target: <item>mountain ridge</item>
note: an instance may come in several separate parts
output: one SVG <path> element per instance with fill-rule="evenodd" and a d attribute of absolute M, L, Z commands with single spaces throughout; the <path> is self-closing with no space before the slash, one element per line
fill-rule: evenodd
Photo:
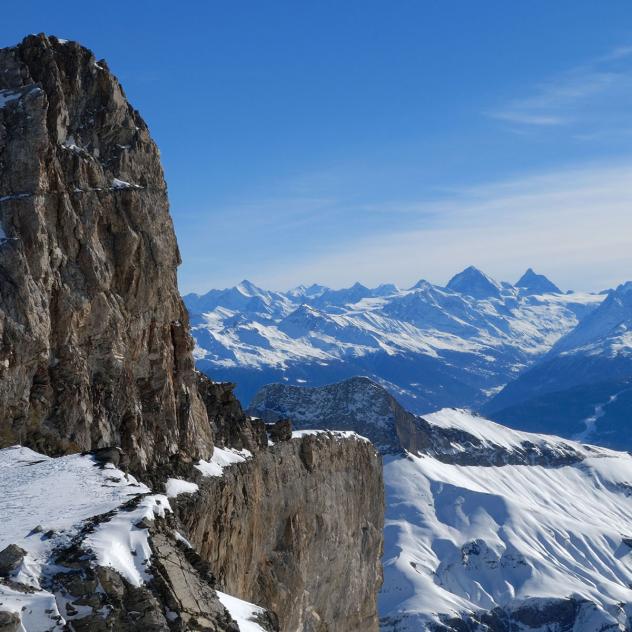
<path fill-rule="evenodd" d="M 628 282 L 608 292 L 604 301 L 571 331 L 557 341 L 544 357 L 503 389 L 482 408 L 485 413 L 513 427 L 532 430 L 548 427 L 565 436 L 578 437 L 614 448 L 632 449 L 632 441 L 629 437 L 629 407 L 632 401 L 632 284 Z"/>
<path fill-rule="evenodd" d="M 358 375 L 367 375 L 388 387 L 416 413 L 451 405 L 477 407 L 540 358 L 587 313 L 601 302 L 604 296 L 582 293 L 535 294 L 498 282 L 471 266 L 454 282 L 463 292 L 421 281 L 409 289 L 401 289 L 390 283 L 372 289 L 360 284 L 334 291 L 319 285 L 311 294 L 304 289 L 275 294 L 257 287 L 261 301 L 236 308 L 226 298 L 230 290 L 208 292 L 209 301 L 202 304 L 196 294 L 183 297 L 191 313 L 198 369 L 238 384 L 237 395 L 246 403 L 263 384 L 278 381 L 316 386 Z M 468 278 L 486 287 L 479 298 L 469 295 L 481 293 L 466 287 Z"/>

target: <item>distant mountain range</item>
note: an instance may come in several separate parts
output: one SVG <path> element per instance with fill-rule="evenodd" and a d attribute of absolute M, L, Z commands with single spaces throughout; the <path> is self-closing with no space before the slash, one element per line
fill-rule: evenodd
<path fill-rule="evenodd" d="M 300 286 L 288 292 L 266 291 L 247 281 L 226 290 L 212 290 L 205 295 L 190 294 L 184 297 L 192 319 L 197 367 L 214 379 L 237 382 L 237 394 L 246 405 L 262 385 L 273 382 L 317 386 L 364 374 L 386 387 L 412 411 L 426 412 L 446 406 L 479 407 L 547 354 L 560 338 L 574 329 L 580 320 L 600 305 L 604 295 L 575 292 L 562 293 L 549 279 L 529 269 L 515 285 L 498 282 L 471 266 L 441 287 L 422 280 L 407 290 L 388 283 L 372 289 L 357 283 L 349 288 L 336 290 L 320 285 Z"/>
<path fill-rule="evenodd" d="M 632 321 L 632 281 L 609 292 L 599 307 L 584 317 L 576 327 L 558 341 L 542 359 L 512 382 L 483 407 L 484 412 L 510 425 L 538 432 L 554 431 L 568 437 L 621 449 L 632 450 Z"/>
<path fill-rule="evenodd" d="M 253 398 L 251 413 L 271 421 L 288 417 L 301 429 L 323 428 L 352 430 L 371 439 L 383 454 L 386 501 L 384 583 L 379 599 L 382 632 L 454 632 L 492 630 L 515 632 L 629 630 L 632 625 L 632 565 L 632 534 L 630 530 L 632 459 L 630 455 L 546 435 L 518 432 L 462 410 L 448 409 L 420 417 L 409 413 L 379 385 L 361 377 L 317 388 L 278 384 L 266 386 Z"/>

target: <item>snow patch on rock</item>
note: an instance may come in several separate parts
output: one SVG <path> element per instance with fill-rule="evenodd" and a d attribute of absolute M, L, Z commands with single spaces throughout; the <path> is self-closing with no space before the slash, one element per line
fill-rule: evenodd
<path fill-rule="evenodd" d="M 223 470 L 228 467 L 234 464 L 243 462 L 252 457 L 252 453 L 247 450 L 224 449 L 215 447 L 210 461 L 201 460 L 194 466 L 205 476 L 211 476 L 215 477 L 223 475 Z"/>
<path fill-rule="evenodd" d="M 187 481 L 181 479 L 169 478 L 166 484 L 166 493 L 167 497 L 172 498 L 184 493 L 188 494 L 192 494 L 198 491 L 199 488 L 197 484 Z"/>
<path fill-rule="evenodd" d="M 264 609 L 242 600 L 224 593 L 217 591 L 220 601 L 229 612 L 234 620 L 238 623 L 240 632 L 265 632 L 264 628 L 259 625 L 254 618 L 258 615 L 262 615 L 265 613 Z"/>

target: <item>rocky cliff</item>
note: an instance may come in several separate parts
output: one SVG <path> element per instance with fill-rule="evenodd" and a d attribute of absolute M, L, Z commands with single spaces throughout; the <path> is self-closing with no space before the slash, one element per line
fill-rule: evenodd
<path fill-rule="evenodd" d="M 298 428 L 322 427 L 357 432 L 373 438 L 383 451 L 386 510 L 385 525 L 384 584 L 378 599 L 382 632 L 415 632 L 422 629 L 437 632 L 540 632 L 544 630 L 631 630 L 632 603 L 629 524 L 632 463 L 630 455 L 547 435 L 515 431 L 464 410 L 446 409 L 420 417 L 406 412 L 382 387 L 364 378 L 358 378 L 314 389 L 283 384 L 266 386 L 253 400 L 250 411 L 266 419 L 292 418 Z"/>
<path fill-rule="evenodd" d="M 381 583 L 381 564 L 384 493 L 381 462 L 373 446 L 365 439 L 321 433 L 282 441 L 258 453 L 256 457 L 228 468 L 222 478 L 198 478 L 200 489 L 197 495 L 178 502 L 176 509 L 183 531 L 199 553 L 210 565 L 224 589 L 248 601 L 265 605 L 278 615 L 282 631 L 339 632 L 378 630 L 376 595 Z"/>
<path fill-rule="evenodd" d="M 259 390 L 249 405 L 249 413 L 269 422 L 291 417 L 294 424 L 302 429 L 326 428 L 356 432 L 370 439 L 383 454 L 399 452 L 403 449 L 416 453 L 429 447 L 431 438 L 427 427 L 420 418 L 404 409 L 383 387 L 366 377 L 359 376 L 333 384 L 319 387 L 304 387 L 285 384 L 270 384 Z"/>
<path fill-rule="evenodd" d="M 279 384 L 271 384 L 261 389 L 253 399 L 248 412 L 267 421 L 290 418 L 295 426 L 302 429 L 321 428 L 352 431 L 369 438 L 383 454 L 395 454 L 404 451 L 418 456 L 424 453 L 442 462 L 463 465 L 494 466 L 510 464 L 519 465 L 529 464 L 556 467 L 581 461 L 581 457 L 570 443 L 543 440 L 534 442 L 532 435 L 515 433 L 522 439 L 509 447 L 503 443 L 484 440 L 474 432 L 448 425 L 444 427 L 428 421 L 429 416 L 418 416 L 407 411 L 381 386 L 365 377 L 357 377 L 335 384 L 313 388 Z M 453 410 L 458 416 L 463 411 Z"/>
<path fill-rule="evenodd" d="M 0 479 L 0 556 L 20 553 L 0 574 L 0 630 L 207 631 L 267 630 L 325 632 L 377 630 L 376 595 L 381 579 L 383 492 L 380 458 L 371 444 L 352 435 L 319 434 L 293 437 L 288 424 L 267 425 L 245 415 L 233 394 L 233 385 L 215 383 L 194 371 L 188 318 L 177 290 L 176 273 L 179 258 L 158 151 L 141 116 L 132 108 L 108 66 L 78 44 L 39 34 L 0 52 L 0 455 L 7 465 Z M 259 604 L 272 613 L 219 592 L 221 588 Z M 155 508 L 139 521 L 134 513 L 149 503 Z M 115 468 L 131 469 L 149 488 Z M 169 512 L 167 498 L 151 491 L 166 491 L 176 513 Z M 237 615 L 245 609 L 249 613 L 243 627 Z M 18 443 L 34 448 L 5 448 Z M 234 463 L 221 463 L 222 454 Z"/>
<path fill-rule="evenodd" d="M 139 472 L 179 454 L 192 458 L 209 455 L 213 446 L 206 412 L 196 388 L 187 315 L 177 290 L 176 269 L 180 259 L 171 219 L 159 153 L 142 118 L 128 103 L 122 88 L 105 63 L 77 44 L 42 35 L 27 37 L 20 45 L 0 51 L 0 366 L 0 445 L 21 442 L 52 455 L 116 444 L 130 455 L 132 468 Z"/>

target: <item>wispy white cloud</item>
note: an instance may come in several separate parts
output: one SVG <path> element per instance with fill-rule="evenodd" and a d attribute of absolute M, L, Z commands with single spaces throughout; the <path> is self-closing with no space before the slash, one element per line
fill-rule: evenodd
<path fill-rule="evenodd" d="M 582 126 L 618 126 L 620 118 L 619 114 L 632 100 L 632 46 L 620 46 L 589 62 L 571 68 L 567 71 L 545 80 L 534 86 L 530 93 L 513 99 L 486 114 L 492 118 L 502 121 L 534 128 L 575 125 Z"/>
<path fill-rule="evenodd" d="M 569 119 L 561 116 L 555 116 L 549 115 L 528 113 L 519 109 L 511 110 L 501 111 L 493 113 L 493 117 L 502 120 L 514 123 L 527 125 L 550 126 L 562 125 L 570 122 Z"/>
<path fill-rule="evenodd" d="M 614 48 L 603 56 L 599 58 L 599 61 L 614 61 L 630 57 L 632 57 L 632 46 L 620 46 Z"/>
<path fill-rule="evenodd" d="M 577 168 L 496 183 L 466 190 L 444 202 L 419 203 L 415 205 L 420 218 L 430 215 L 440 218 L 427 227 L 422 219 L 404 228 L 337 245 L 329 253 L 300 257 L 291 267 L 270 265 L 260 271 L 260 277 L 268 286 L 283 288 L 303 282 L 323 282 L 336 286 L 347 285 L 358 279 L 371 285 L 393 280 L 406 286 L 423 277 L 440 284 L 461 268 L 474 264 L 501 279 L 514 280 L 528 267 L 532 266 L 549 274 L 563 286 L 577 286 L 577 279 L 582 279 L 582 289 L 600 289 L 611 286 L 632 275 L 632 162 L 622 164 Z"/>

